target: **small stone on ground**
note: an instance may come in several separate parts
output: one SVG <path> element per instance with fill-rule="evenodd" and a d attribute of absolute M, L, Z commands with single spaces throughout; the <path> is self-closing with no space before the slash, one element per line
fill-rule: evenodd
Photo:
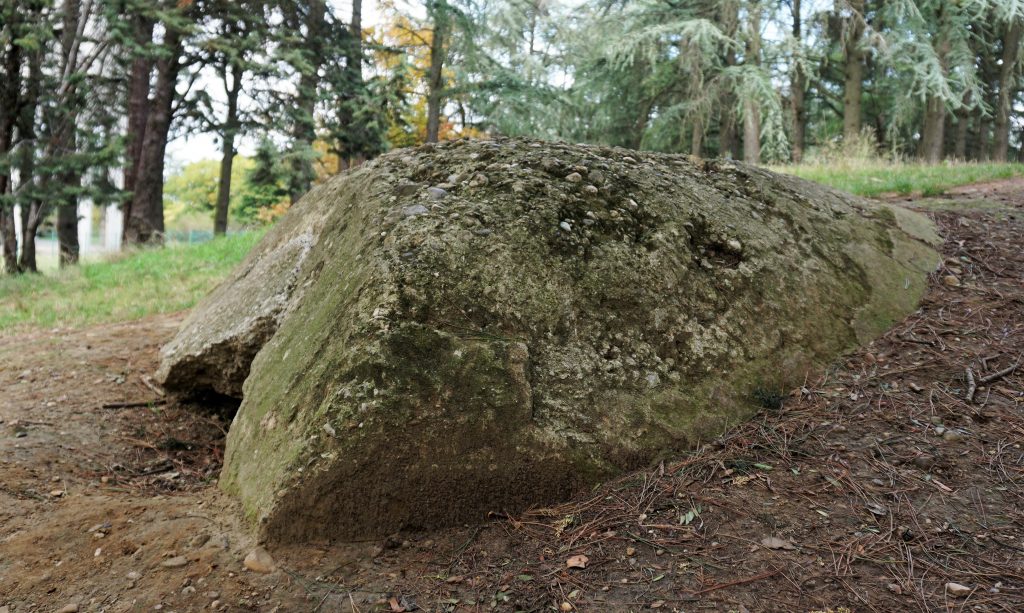
<path fill-rule="evenodd" d="M 244 566 L 251 571 L 264 574 L 273 572 L 275 568 L 273 559 L 267 551 L 261 547 L 257 547 L 248 554 L 244 560 Z"/>

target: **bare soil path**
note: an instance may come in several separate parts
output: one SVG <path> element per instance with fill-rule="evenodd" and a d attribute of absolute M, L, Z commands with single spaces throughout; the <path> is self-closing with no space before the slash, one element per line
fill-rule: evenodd
<path fill-rule="evenodd" d="M 0 613 L 36 611 L 516 611 L 617 611 L 666 610 L 804 611 L 846 608 L 857 611 L 1024 611 L 1024 227 L 1024 180 L 959 189 L 947 197 L 909 203 L 932 210 L 946 239 L 943 267 L 935 273 L 921 309 L 869 346 L 852 353 L 789 395 L 762 399 L 765 409 L 757 418 L 693 452 L 611 483 L 568 504 L 507 519 L 499 512 L 484 526 L 350 544 L 323 543 L 273 550 L 278 569 L 263 575 L 244 569 L 242 558 L 256 545 L 239 521 L 235 505 L 215 488 L 227 419 L 206 408 L 164 400 L 148 383 L 160 347 L 181 321 L 177 315 L 85 329 L 39 332 L 0 339 Z"/>

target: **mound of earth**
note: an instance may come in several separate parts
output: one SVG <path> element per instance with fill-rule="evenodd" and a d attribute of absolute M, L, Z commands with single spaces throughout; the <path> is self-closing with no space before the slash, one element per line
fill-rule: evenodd
<path fill-rule="evenodd" d="M 937 260 L 934 229 L 924 217 L 900 208 L 861 200 L 811 183 L 744 165 L 589 146 L 501 140 L 454 142 L 391 153 L 315 188 L 274 227 L 233 276 L 196 309 L 163 354 L 160 375 L 167 387 L 189 393 L 208 391 L 244 396 L 228 436 L 222 487 L 237 496 L 265 539 L 278 542 L 327 537 L 351 538 L 482 520 L 488 512 L 510 512 L 553 501 L 720 432 L 802 382 L 806 371 L 875 336 L 914 309 Z"/>

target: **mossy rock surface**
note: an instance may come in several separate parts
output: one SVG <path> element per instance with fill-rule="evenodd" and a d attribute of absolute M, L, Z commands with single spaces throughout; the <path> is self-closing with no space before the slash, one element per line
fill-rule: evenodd
<path fill-rule="evenodd" d="M 488 512 L 512 512 L 559 499 L 705 439 L 756 412 L 761 401 L 801 383 L 806 373 L 876 335 L 914 310 L 937 260 L 934 228 L 924 216 L 741 164 L 606 148 L 515 140 L 454 142 L 391 153 L 320 185 L 293 208 L 233 277 L 199 306 L 165 356 L 164 372 L 173 372 L 179 359 L 207 372 L 218 372 L 226 342 L 224 333 L 204 345 L 203 313 L 251 319 L 246 292 L 279 297 L 246 379 L 235 363 L 231 376 L 243 381 L 243 401 L 228 436 L 222 487 L 238 496 L 263 537 L 276 542 L 321 538 L 356 538 L 484 520 Z M 294 271 L 258 284 L 252 274 L 259 269 Z M 304 236 L 309 248 L 283 249 Z"/>

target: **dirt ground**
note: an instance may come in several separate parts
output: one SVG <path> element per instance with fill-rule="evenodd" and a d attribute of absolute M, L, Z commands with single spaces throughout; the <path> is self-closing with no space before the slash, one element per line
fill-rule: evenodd
<path fill-rule="evenodd" d="M 787 395 L 764 399 L 760 416 L 685 456 L 616 481 L 566 504 L 509 518 L 496 509 L 490 524 L 427 534 L 400 534 L 381 541 L 344 544 L 322 543 L 272 550 L 277 569 L 264 575 L 245 569 L 243 559 L 256 545 L 238 519 L 236 505 L 215 488 L 230 407 L 188 406 L 164 399 L 147 377 L 156 367 L 158 349 L 181 321 L 180 315 L 84 329 L 39 332 L 0 339 L 0 613 L 36 611 L 580 611 L 841 611 L 1024 611 L 1024 180 L 958 189 L 948 196 L 907 203 L 933 211 L 945 239 L 943 267 L 934 274 L 922 308 L 873 344 L 849 355 Z"/>

